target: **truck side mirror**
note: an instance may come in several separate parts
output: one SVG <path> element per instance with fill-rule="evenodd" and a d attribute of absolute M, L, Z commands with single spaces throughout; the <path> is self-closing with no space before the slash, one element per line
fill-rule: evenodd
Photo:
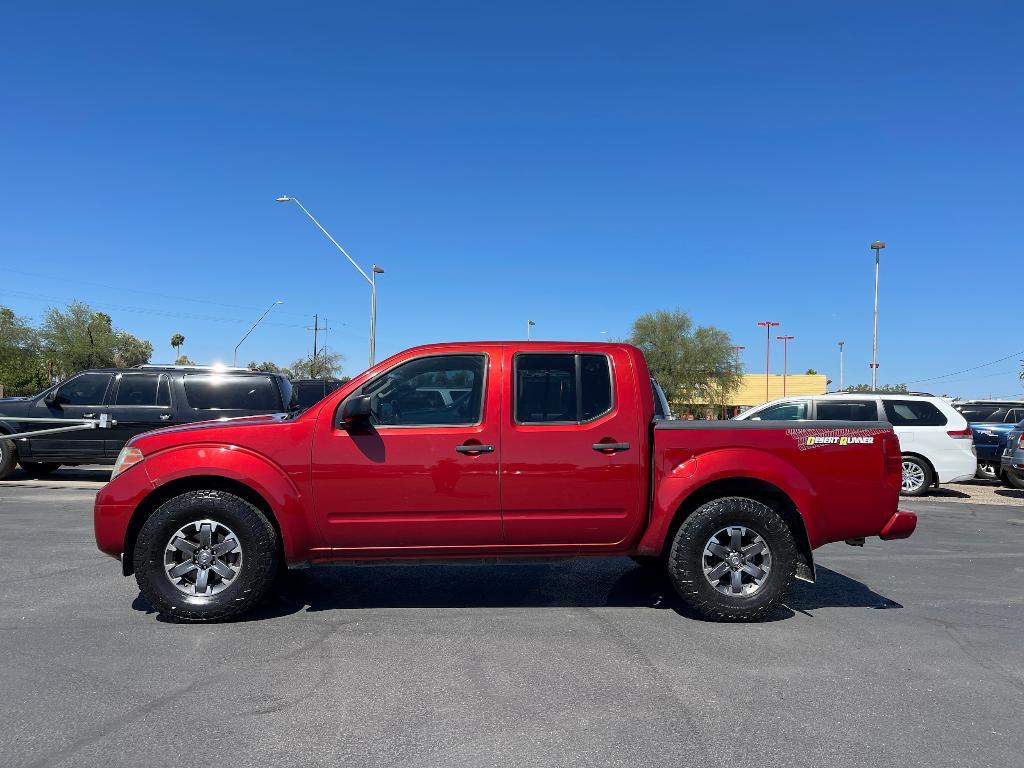
<path fill-rule="evenodd" d="M 346 400 L 342 407 L 341 414 L 341 421 L 347 426 L 367 421 L 371 414 L 371 400 L 370 396 L 364 395 L 357 395 Z"/>
<path fill-rule="evenodd" d="M 51 391 L 53 392 L 48 393 L 44 399 L 45 404 L 50 407 L 60 407 L 56 395 L 56 391 Z"/>

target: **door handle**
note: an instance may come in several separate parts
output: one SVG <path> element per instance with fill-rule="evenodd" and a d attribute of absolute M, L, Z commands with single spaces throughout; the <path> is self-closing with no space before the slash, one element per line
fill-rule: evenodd
<path fill-rule="evenodd" d="M 165 421 L 170 419 L 170 414 L 161 414 L 159 417 L 160 419 Z"/>
<path fill-rule="evenodd" d="M 458 453 L 468 454 L 489 453 L 494 451 L 494 445 L 471 444 L 457 445 L 455 449 Z"/>
<path fill-rule="evenodd" d="M 614 452 L 627 450 L 631 447 L 629 443 L 599 442 L 592 445 L 593 450 L 600 452 L 614 453 Z"/>
<path fill-rule="evenodd" d="M 82 416 L 84 418 L 95 418 L 95 413 L 83 413 Z"/>

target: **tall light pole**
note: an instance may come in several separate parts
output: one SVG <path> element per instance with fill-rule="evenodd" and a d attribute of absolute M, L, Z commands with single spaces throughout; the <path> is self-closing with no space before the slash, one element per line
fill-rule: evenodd
<path fill-rule="evenodd" d="M 281 196 L 276 198 L 276 202 L 285 203 L 292 202 L 296 204 L 342 254 L 367 282 L 371 288 L 370 336 L 369 343 L 369 362 L 370 366 L 374 365 L 375 357 L 376 298 L 375 274 L 382 274 L 384 270 L 374 264 L 370 276 L 359 266 L 345 250 L 296 198 L 288 196 Z"/>
<path fill-rule="evenodd" d="M 530 340 L 531 338 L 531 331 L 532 327 L 536 325 L 534 320 L 531 319 L 527 321 L 527 339 Z"/>
<path fill-rule="evenodd" d="M 840 392 L 844 391 L 843 379 L 844 377 L 844 359 L 843 357 L 845 341 L 840 340 L 838 343 L 840 358 L 839 385 L 839 390 Z"/>
<path fill-rule="evenodd" d="M 786 394 L 786 384 L 788 360 L 788 341 L 793 340 L 795 337 L 791 335 L 779 335 L 776 340 L 782 340 L 784 344 L 784 357 L 783 380 L 783 398 Z"/>
<path fill-rule="evenodd" d="M 268 308 L 259 318 L 234 347 L 232 362 L 233 368 L 237 363 L 237 352 L 239 347 L 252 332 L 269 313 L 274 307 L 283 303 L 280 299 L 271 304 Z"/>
<path fill-rule="evenodd" d="M 876 382 L 878 365 L 877 358 L 878 303 L 879 268 L 880 260 L 880 250 L 884 249 L 887 245 L 882 241 L 879 240 L 872 243 L 870 247 L 874 250 L 875 258 L 874 304 L 873 325 L 873 347 L 871 369 L 871 387 L 873 391 L 876 390 Z"/>
<path fill-rule="evenodd" d="M 769 399 L 769 383 L 770 361 L 770 351 L 771 329 L 773 327 L 779 326 L 780 322 L 768 321 L 757 322 L 757 326 L 766 328 L 767 333 L 766 338 L 766 403 Z"/>

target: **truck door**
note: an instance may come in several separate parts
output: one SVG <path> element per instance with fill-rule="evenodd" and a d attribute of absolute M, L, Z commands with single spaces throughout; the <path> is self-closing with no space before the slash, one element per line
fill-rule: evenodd
<path fill-rule="evenodd" d="M 96 418 L 104 411 L 108 386 L 113 374 L 109 372 L 83 372 L 65 381 L 54 391 L 52 402 L 48 403 L 41 397 L 27 416 L 42 418 L 69 419 Z M 101 461 L 105 458 L 104 445 L 105 430 L 91 429 L 56 434 L 30 439 L 32 460 L 45 460 L 49 458 L 58 458 L 67 461 L 80 460 L 84 462 Z M 51 428 L 61 426 L 57 424 L 22 424 L 23 430 Z"/>
<path fill-rule="evenodd" d="M 506 543 L 520 545 L 566 545 L 613 546 L 632 538 L 643 524 L 646 506 L 641 466 L 646 426 L 639 423 L 638 393 L 628 355 L 621 349 L 604 354 L 552 351 L 507 353 L 502 440 L 502 515 Z M 651 384 L 644 382 L 648 397 Z"/>
<path fill-rule="evenodd" d="M 352 394 L 370 396 L 371 416 L 365 427 L 346 430 L 340 423 L 341 406 L 322 409 L 315 431 L 312 456 L 312 480 L 316 513 L 328 546 L 341 549 L 406 549 L 494 545 L 502 543 L 498 472 L 500 452 L 499 417 L 501 369 L 500 348 L 412 356 L 374 377 Z M 462 390 L 457 396 L 445 399 L 438 390 L 446 388 Z"/>
<path fill-rule="evenodd" d="M 140 373 L 128 372 L 116 375 L 111 406 L 106 410 L 116 422 L 116 426 L 106 431 L 105 449 L 108 457 L 115 458 L 128 440 L 144 432 L 173 424 L 174 420 L 171 405 L 168 375 L 152 372 Z"/>

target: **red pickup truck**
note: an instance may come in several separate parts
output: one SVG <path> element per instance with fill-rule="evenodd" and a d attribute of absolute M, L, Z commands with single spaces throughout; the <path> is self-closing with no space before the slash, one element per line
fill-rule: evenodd
<path fill-rule="evenodd" d="M 214 421 L 148 432 L 129 441 L 95 504 L 95 532 L 99 549 L 121 560 L 124 575 L 135 574 L 142 593 L 160 613 L 188 621 L 222 620 L 246 612 L 269 591 L 280 568 L 330 562 L 630 555 L 641 564 L 664 569 L 683 600 L 707 618 L 731 621 L 756 620 L 771 612 L 795 578 L 814 581 L 812 550 L 830 541 L 907 538 L 915 528 L 916 516 L 896 509 L 901 482 L 901 450 L 889 424 L 869 422 L 670 421 L 641 351 L 630 345 L 604 343 L 491 342 L 439 344 L 409 349 L 367 370 L 304 412 Z"/>

